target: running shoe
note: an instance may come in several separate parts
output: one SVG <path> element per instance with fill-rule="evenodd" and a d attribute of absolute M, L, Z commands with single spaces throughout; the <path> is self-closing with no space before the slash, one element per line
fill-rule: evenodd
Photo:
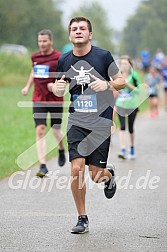
<path fill-rule="evenodd" d="M 135 151 L 133 146 L 131 146 L 130 149 L 129 158 L 131 159 L 135 159 Z"/>
<path fill-rule="evenodd" d="M 126 150 L 125 149 L 121 149 L 118 155 L 118 158 L 125 159 L 126 159 Z"/>
<path fill-rule="evenodd" d="M 66 161 L 64 150 L 63 148 L 63 150 L 59 150 L 58 162 L 59 166 L 62 166 L 60 167 L 64 166 L 64 165 Z"/>
<path fill-rule="evenodd" d="M 108 167 L 106 167 L 110 172 L 112 174 L 112 178 L 106 182 L 105 183 L 104 193 L 106 197 L 106 198 L 111 199 L 114 195 L 116 191 L 116 187 L 115 174 L 115 169 L 114 165 L 110 165 L 112 164 L 106 166 Z"/>
<path fill-rule="evenodd" d="M 46 164 L 41 164 L 40 167 L 39 171 L 37 172 L 36 176 L 43 178 L 48 172 L 48 169 L 46 168 Z"/>
<path fill-rule="evenodd" d="M 81 234 L 85 233 L 89 231 L 89 223 L 88 218 L 85 214 L 84 216 L 78 216 L 78 221 L 76 225 L 76 226 L 73 227 L 71 231 L 71 233 L 76 234 Z"/>

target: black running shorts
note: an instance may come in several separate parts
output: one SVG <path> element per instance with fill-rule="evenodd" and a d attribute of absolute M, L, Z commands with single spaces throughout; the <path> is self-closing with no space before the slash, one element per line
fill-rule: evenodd
<path fill-rule="evenodd" d="M 97 166 L 97 167 L 106 168 L 110 143 L 111 128 L 110 127 L 91 130 L 85 129 L 74 125 L 68 130 L 67 135 L 68 147 L 69 155 L 69 159 L 70 161 L 76 158 L 82 157 L 86 159 L 85 160 L 86 165 L 90 165 L 89 164 Z"/>
<path fill-rule="evenodd" d="M 62 121 L 63 105 L 64 104 L 58 103 L 40 103 L 34 102 L 33 105 L 33 116 L 36 128 L 39 125 L 47 125 L 47 114 L 50 113 L 50 126 L 57 129 L 60 129 Z"/>

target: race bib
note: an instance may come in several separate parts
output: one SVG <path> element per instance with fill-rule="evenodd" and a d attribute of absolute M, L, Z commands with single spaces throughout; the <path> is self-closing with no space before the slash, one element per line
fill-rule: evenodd
<path fill-rule="evenodd" d="M 93 95 L 75 95 L 73 96 L 74 100 L 74 108 L 76 112 L 97 112 L 97 99 L 96 94 L 91 94 Z"/>
<path fill-rule="evenodd" d="M 125 101 L 126 100 L 130 100 L 131 98 L 131 92 L 128 90 L 121 90 L 120 94 L 119 95 L 119 100 Z"/>
<path fill-rule="evenodd" d="M 35 65 L 34 68 L 34 78 L 49 78 L 49 66 L 47 65 Z"/>

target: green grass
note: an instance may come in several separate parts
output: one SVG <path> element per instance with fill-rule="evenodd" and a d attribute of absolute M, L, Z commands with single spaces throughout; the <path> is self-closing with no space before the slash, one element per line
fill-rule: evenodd
<path fill-rule="evenodd" d="M 31 70 L 31 62 L 30 58 L 26 58 L 23 56 L 18 56 L 3 54 L 1 52 L 0 57 L 0 87 L 5 86 L 15 86 L 20 84 L 24 85 L 26 82 L 28 77 Z"/>
<path fill-rule="evenodd" d="M 18 170 L 19 168 L 15 163 L 16 158 L 21 152 L 23 150 L 33 143 L 33 139 L 32 138 L 34 134 L 33 130 L 33 126 L 31 116 L 31 112 L 28 108 L 27 111 L 17 107 L 17 102 L 21 99 L 21 95 L 20 91 L 22 86 L 12 86 L 10 87 L 1 87 L 1 104 L 0 108 L 1 112 L 1 122 L 0 129 L 1 135 L 0 154 L 1 158 L 0 167 L 0 177 L 6 176 L 14 171 Z"/>
<path fill-rule="evenodd" d="M 25 169 L 28 161 L 33 160 L 37 160 L 35 141 L 35 130 L 34 123 L 32 115 L 32 108 L 22 108 L 17 106 L 19 101 L 31 101 L 31 94 L 26 97 L 22 97 L 20 90 L 21 91 L 22 86 L 12 86 L 10 87 L 0 87 L 1 97 L 1 104 L 0 109 L 1 119 L 0 130 L 1 134 L 0 149 L 1 162 L 0 163 L 0 178 L 7 176 L 15 171 L 19 170 L 20 168 L 16 161 L 19 155 L 21 155 L 24 151 L 24 159 L 26 160 L 21 160 L 21 163 L 25 164 Z M 47 144 L 50 145 L 50 149 L 53 149 L 56 144 L 56 139 L 54 142 L 54 138 L 51 133 L 47 140 Z M 57 155 L 57 148 L 49 152 L 47 156 L 48 159 L 52 157 Z M 65 127 L 67 114 L 64 114 L 63 121 L 63 130 L 65 133 Z M 50 132 L 49 121 L 48 122 L 47 132 Z M 27 150 L 30 148 L 31 146 L 31 150 Z M 34 162 L 32 165 L 36 164 Z"/>

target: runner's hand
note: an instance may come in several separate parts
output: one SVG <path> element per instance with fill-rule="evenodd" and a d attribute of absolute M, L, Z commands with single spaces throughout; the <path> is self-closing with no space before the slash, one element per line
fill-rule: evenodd
<path fill-rule="evenodd" d="M 61 97 L 64 95 L 65 90 L 67 82 L 63 79 L 65 79 L 65 75 L 62 75 L 61 79 L 60 80 L 56 80 L 54 84 L 52 86 L 52 91 L 56 96 Z"/>
<path fill-rule="evenodd" d="M 90 89 L 93 89 L 95 92 L 104 91 L 108 89 L 108 86 L 106 81 L 100 79 L 93 75 L 90 76 L 96 81 L 91 82 L 88 86 L 92 88 Z"/>
<path fill-rule="evenodd" d="M 28 87 L 24 87 L 21 91 L 22 95 L 25 96 L 28 94 L 29 88 Z"/>

